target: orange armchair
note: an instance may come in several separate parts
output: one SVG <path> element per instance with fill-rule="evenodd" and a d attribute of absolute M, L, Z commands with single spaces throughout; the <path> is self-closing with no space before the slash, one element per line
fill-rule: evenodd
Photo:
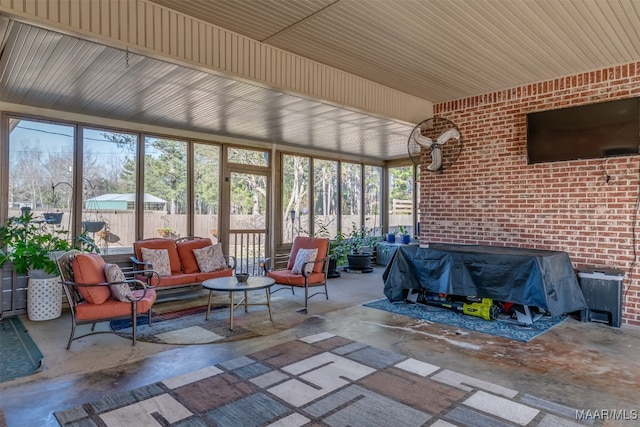
<path fill-rule="evenodd" d="M 72 330 L 67 346 L 67 351 L 74 340 L 90 335 L 101 333 L 109 333 L 113 331 L 95 331 L 95 323 L 122 318 L 130 317 L 132 322 L 132 342 L 136 345 L 136 331 L 138 314 L 148 313 L 148 321 L 151 326 L 151 308 L 156 300 L 156 290 L 139 280 L 125 278 L 124 274 L 115 264 L 106 264 L 103 258 L 95 253 L 83 253 L 77 250 L 71 250 L 60 256 L 57 260 L 63 288 L 70 307 L 72 319 Z M 92 324 L 91 332 L 79 336 L 75 335 L 77 325 Z M 148 274 L 158 274 L 148 270 Z"/>
<path fill-rule="evenodd" d="M 295 295 L 294 287 L 304 288 L 305 296 L 305 307 L 303 312 L 307 312 L 308 301 L 312 296 L 324 294 L 328 300 L 327 277 L 329 262 L 328 252 L 329 246 L 329 240 L 324 238 L 317 238 L 298 236 L 294 241 L 289 255 L 282 258 L 288 258 L 286 269 L 275 269 L 272 263 L 277 262 L 277 257 L 269 258 L 264 259 L 262 264 L 266 275 L 274 279 L 275 284 L 290 288 Z M 310 295 L 308 289 L 312 287 L 324 287 L 324 291 L 320 290 Z M 310 258 L 301 256 L 299 260 L 298 254 L 303 255 L 310 255 L 309 250 L 313 251 L 314 249 L 318 251 L 315 256 Z M 275 292 L 283 288 L 274 290 Z M 300 250 L 308 250 L 303 252 Z"/>

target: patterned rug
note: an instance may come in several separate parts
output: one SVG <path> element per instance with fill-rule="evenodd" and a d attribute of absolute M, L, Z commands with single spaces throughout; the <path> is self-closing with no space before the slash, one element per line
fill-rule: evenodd
<path fill-rule="evenodd" d="M 301 324 L 308 316 L 297 311 L 304 307 L 297 303 L 285 298 L 271 298 L 273 321 L 269 320 L 267 306 L 249 306 L 247 314 L 241 306 L 234 311 L 234 330 L 229 330 L 229 309 L 225 298 L 217 297 L 212 304 L 210 318 L 206 321 L 206 297 L 155 304 L 152 310 L 152 322 L 150 327 L 146 315 L 138 317 L 137 340 L 155 343 L 185 345 L 232 341 L 274 334 Z M 131 320 L 125 319 L 110 322 L 111 329 L 119 335 L 130 339 L 132 333 Z M 265 303 L 266 297 L 249 294 L 249 303 Z"/>
<path fill-rule="evenodd" d="M 531 325 L 525 326 L 509 321 L 499 319 L 494 321 L 489 321 L 447 309 L 419 304 L 413 304 L 402 302 L 391 302 L 386 298 L 363 304 L 364 306 L 374 308 L 423 320 L 452 326 L 502 337 L 517 341 L 528 342 L 565 320 L 567 316 L 561 317 L 554 317 L 544 316 L 537 320 Z"/>
<path fill-rule="evenodd" d="M 17 316 L 0 320 L 0 382 L 9 381 L 21 377 L 30 375 L 41 370 L 43 366 L 44 357 L 40 350 L 30 336 L 22 323 Z"/>
<path fill-rule="evenodd" d="M 571 408 L 395 353 L 383 350 L 327 333 L 321 333 L 285 343 L 245 356 L 136 389 L 111 395 L 97 401 L 55 412 L 55 416 L 62 426 L 96 425 L 114 427 L 138 425 L 187 426 L 218 426 L 225 427 L 326 425 L 331 426 L 449 426 L 453 425 L 499 427 L 515 426 L 575 426 L 592 424 L 594 420 L 586 420 L 581 408 Z"/>

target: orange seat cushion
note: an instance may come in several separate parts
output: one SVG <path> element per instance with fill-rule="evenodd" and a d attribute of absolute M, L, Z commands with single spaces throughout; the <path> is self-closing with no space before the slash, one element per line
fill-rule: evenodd
<path fill-rule="evenodd" d="M 76 313 L 76 319 L 79 321 L 86 321 L 108 319 L 118 317 L 130 316 L 132 313 L 132 303 L 120 301 L 110 298 L 100 305 L 91 304 L 87 302 L 80 303 L 75 307 Z M 141 314 L 149 311 L 156 300 L 156 293 L 154 289 L 148 289 L 144 298 L 137 303 L 137 313 Z M 133 290 L 132 295 L 137 298 L 141 296 L 144 290 Z"/>
<path fill-rule="evenodd" d="M 211 239 L 207 238 L 202 238 L 198 239 L 181 241 L 176 243 L 177 250 L 182 266 L 183 273 L 196 273 L 200 271 L 196 258 L 193 251 L 195 249 L 200 249 L 212 245 Z"/>
<path fill-rule="evenodd" d="M 93 253 L 86 254 L 78 254 L 74 259 L 72 263 L 73 276 L 75 283 L 88 284 L 97 284 L 107 282 L 104 271 L 105 263 L 104 259 L 100 255 Z M 111 298 L 110 286 L 83 287 L 78 287 L 78 291 L 87 302 L 93 304 L 101 304 Z"/>
<path fill-rule="evenodd" d="M 304 276 L 298 274 L 294 274 L 289 270 L 277 270 L 268 272 L 267 276 L 273 278 L 277 284 L 305 287 L 305 280 Z M 308 286 L 312 286 L 323 285 L 325 281 L 324 273 L 321 272 L 319 273 L 312 272 L 309 277 L 309 281 Z"/>
<path fill-rule="evenodd" d="M 232 276 L 233 274 L 233 269 L 229 268 L 223 268 L 225 269 L 221 269 L 210 272 L 200 273 L 197 274 L 197 280 L 198 282 L 202 282 L 202 281 L 214 278 Z"/>
<path fill-rule="evenodd" d="M 190 284 L 197 281 L 197 273 L 186 274 L 182 273 L 177 273 L 170 276 L 163 276 L 158 279 L 158 277 L 154 275 L 148 285 L 152 286 L 160 287 L 158 288 Z M 139 275 L 135 277 L 140 281 L 146 282 L 146 278 L 142 275 Z"/>
<path fill-rule="evenodd" d="M 220 277 L 227 277 L 233 275 L 233 270 L 230 268 L 226 268 L 211 272 L 203 273 L 200 272 L 188 274 L 181 273 L 163 277 L 161 277 L 159 281 L 157 276 L 153 277 L 150 284 L 152 286 L 157 286 L 158 288 L 169 287 L 192 284 L 195 283 L 200 283 L 205 280 Z M 146 278 L 142 275 L 138 275 L 136 278 L 146 283 Z"/>
<path fill-rule="evenodd" d="M 291 251 L 287 268 L 287 270 L 291 270 L 293 268 L 296 258 L 299 249 L 318 249 L 317 259 L 325 259 L 327 256 L 329 244 L 329 239 L 299 236 L 295 238 Z M 318 273 L 322 273 L 323 269 L 323 262 L 314 263 L 313 272 Z"/>
<path fill-rule="evenodd" d="M 181 272 L 181 267 L 180 258 L 174 241 L 170 239 L 155 238 L 157 239 L 148 239 L 134 242 L 134 251 L 138 260 L 143 260 L 142 253 L 142 248 L 153 249 L 153 250 L 166 249 L 168 253 L 169 261 L 172 274 L 179 273 Z"/>

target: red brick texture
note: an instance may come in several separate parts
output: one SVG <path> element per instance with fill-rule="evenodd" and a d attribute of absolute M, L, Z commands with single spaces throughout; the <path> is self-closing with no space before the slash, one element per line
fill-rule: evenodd
<path fill-rule="evenodd" d="M 423 173 L 420 184 L 421 241 L 527 247 L 568 252 L 575 268 L 610 267 L 624 270 L 623 323 L 640 326 L 640 213 L 637 208 L 640 191 L 640 155 L 536 164 L 527 165 L 526 146 L 526 113 L 625 98 L 640 96 L 640 62 L 638 62 L 434 105 L 434 115 L 447 118 L 457 124 L 464 138 L 464 148 L 457 163 L 442 173 Z"/>

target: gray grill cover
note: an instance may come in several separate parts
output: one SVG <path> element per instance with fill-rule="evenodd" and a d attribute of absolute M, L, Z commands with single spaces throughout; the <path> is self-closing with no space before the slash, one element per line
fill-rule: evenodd
<path fill-rule="evenodd" d="M 538 307 L 547 311 L 552 315 L 557 316 L 577 311 L 586 308 L 586 303 L 568 254 L 564 252 L 519 248 L 488 246 L 441 244 L 430 244 L 428 248 L 413 246 L 405 246 L 399 247 L 383 274 L 385 296 L 392 302 L 404 300 L 409 289 L 427 290 L 431 292 L 453 295 L 492 298 L 498 301 L 509 302 Z"/>

